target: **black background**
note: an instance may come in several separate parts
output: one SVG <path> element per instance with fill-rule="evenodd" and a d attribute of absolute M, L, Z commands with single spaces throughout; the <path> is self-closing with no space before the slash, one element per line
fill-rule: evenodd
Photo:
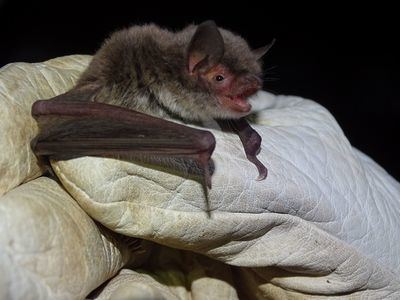
<path fill-rule="evenodd" d="M 112 31 L 134 24 L 153 22 L 172 29 L 179 29 L 193 22 L 198 23 L 207 19 L 214 19 L 218 25 L 234 31 L 246 38 L 253 48 L 262 46 L 275 37 L 278 42 L 264 60 L 264 66 L 268 71 L 265 89 L 280 94 L 294 94 L 315 100 L 330 110 L 353 145 L 369 155 L 399 180 L 400 176 L 400 147 L 398 142 L 400 134 L 400 107 L 397 57 L 399 53 L 396 44 L 399 37 L 398 23 L 395 15 L 397 8 L 365 4 L 355 7 L 324 4 L 307 7 L 280 2 L 279 8 L 274 2 L 205 1 L 165 2 L 115 1 L 34 1 L 0 0 L 0 67 L 8 63 L 17 61 L 34 62 L 69 54 L 93 54 Z"/>

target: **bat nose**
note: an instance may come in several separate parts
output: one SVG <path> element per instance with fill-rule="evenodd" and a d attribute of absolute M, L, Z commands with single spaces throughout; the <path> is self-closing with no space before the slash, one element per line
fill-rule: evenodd
<path fill-rule="evenodd" d="M 246 74 L 238 79 L 237 83 L 238 93 L 240 93 L 244 95 L 245 96 L 249 96 L 257 91 L 262 88 L 262 81 L 259 77 L 252 74 Z"/>
<path fill-rule="evenodd" d="M 258 76 L 251 74 L 250 74 L 246 76 L 246 78 L 248 82 L 248 84 L 254 87 L 254 88 L 258 88 L 258 89 L 262 87 L 262 81 Z"/>
<path fill-rule="evenodd" d="M 258 76 L 251 74 L 246 74 L 240 78 L 238 83 L 242 86 L 247 88 L 256 89 L 260 89 L 262 86 L 262 81 Z"/>

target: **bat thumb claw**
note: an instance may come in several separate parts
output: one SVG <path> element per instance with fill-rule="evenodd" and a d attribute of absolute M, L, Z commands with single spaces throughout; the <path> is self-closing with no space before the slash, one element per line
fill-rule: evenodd
<path fill-rule="evenodd" d="M 210 170 L 208 162 L 209 162 L 210 156 L 209 154 L 203 154 L 199 156 L 197 160 L 203 171 L 204 181 L 204 182 L 208 189 L 211 189 L 211 177 Z"/>
<path fill-rule="evenodd" d="M 268 173 L 268 169 L 264 166 L 261 167 L 263 168 L 259 168 L 259 174 L 257 178 L 256 177 L 256 181 L 261 181 L 265 179 L 267 177 Z"/>
<path fill-rule="evenodd" d="M 206 167 L 205 165 L 204 172 L 204 177 L 205 183 L 209 190 L 210 189 L 212 188 L 211 180 L 211 177 L 208 165 Z"/>
<path fill-rule="evenodd" d="M 255 179 L 258 181 L 264 180 L 267 176 L 268 174 L 268 170 L 264 165 L 264 164 L 257 159 L 256 156 L 252 155 L 247 155 L 248 160 L 250 161 L 256 166 L 259 173 L 258 177 Z"/>

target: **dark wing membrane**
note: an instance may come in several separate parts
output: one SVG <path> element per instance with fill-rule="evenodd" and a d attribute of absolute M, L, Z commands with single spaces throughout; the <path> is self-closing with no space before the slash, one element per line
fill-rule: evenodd
<path fill-rule="evenodd" d="M 36 155 L 49 157 L 55 159 L 66 159 L 83 156 L 124 157 L 147 156 L 145 155 L 188 158 L 197 161 L 204 171 L 207 186 L 211 187 L 211 182 L 208 164 L 215 146 L 215 138 L 210 132 L 193 128 L 168 121 L 131 110 L 108 104 L 63 99 L 59 96 L 55 100 L 42 100 L 35 102 L 32 108 L 32 114 L 38 121 L 41 131 L 32 143 L 32 147 Z"/>

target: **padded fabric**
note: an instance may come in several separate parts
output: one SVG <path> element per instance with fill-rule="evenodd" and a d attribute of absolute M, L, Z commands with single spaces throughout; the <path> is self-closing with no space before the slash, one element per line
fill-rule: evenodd
<path fill-rule="evenodd" d="M 222 263 L 191 252 L 174 250 L 169 248 L 155 246 L 152 251 L 152 257 L 148 261 L 145 266 L 136 270 L 126 269 L 122 269 L 105 287 L 95 300 L 124 299 L 210 299 L 216 300 L 225 299 L 239 299 L 239 295 L 237 290 L 234 285 L 241 282 L 235 280 L 236 274 L 239 268 L 235 269 L 227 265 Z"/>
<path fill-rule="evenodd" d="M 134 243 L 128 243 L 127 239 L 114 235 L 102 227 L 98 227 L 95 223 L 79 206 L 55 181 L 45 177 L 41 177 L 18 187 L 0 198 L 0 299 L 82 299 L 103 282 L 116 274 L 120 268 L 129 262 L 136 263 L 144 255 L 138 255 Z"/>
<path fill-rule="evenodd" d="M 36 136 L 38 129 L 35 121 L 31 116 L 31 107 L 34 101 L 41 99 L 47 99 L 64 92 L 71 88 L 90 60 L 90 56 L 67 56 L 60 59 L 54 59 L 41 63 L 29 64 L 31 63 L 13 63 L 5 66 L 0 69 L 0 152 L 0 196 L 20 184 L 40 176 L 43 172 L 30 148 L 30 141 Z"/>
<path fill-rule="evenodd" d="M 369 158 L 352 147 L 329 112 L 314 102 L 296 97 L 275 96 L 262 92 L 258 95 L 259 101 L 267 103 L 269 109 L 262 110 L 257 117 L 255 128 L 264 138 L 259 158 L 269 167 L 268 179 L 260 182 L 255 181 L 256 170 L 245 158 L 240 142 L 236 136 L 213 129 L 217 144 L 214 156 L 215 171 L 212 177 L 213 187 L 206 198 L 201 182 L 131 162 L 98 158 L 83 158 L 53 163 L 53 167 L 65 187 L 92 217 L 116 232 L 149 240 L 172 247 L 194 251 L 231 265 L 256 268 L 262 285 L 270 276 L 270 265 L 286 270 L 285 275 L 274 278 L 273 283 L 282 288 L 308 294 L 373 293 L 382 290 L 391 292 L 399 289 L 398 281 L 400 252 L 399 241 L 400 223 L 398 219 L 400 187 L 398 183 Z M 204 212 L 210 208 L 210 215 Z"/>
<path fill-rule="evenodd" d="M 0 231 L 8 233 L 1 236 L 0 247 L 8 250 L 0 252 L 0 290 L 4 295 L 20 295 L 21 287 L 46 286 L 46 290 L 35 299 L 65 299 L 64 294 L 76 300 L 114 274 L 125 264 L 126 269 L 95 294 L 101 299 L 112 299 L 111 295 L 122 295 L 133 288 L 139 292 L 160 293 L 168 299 L 200 296 L 206 288 L 189 290 L 188 283 L 193 276 L 190 268 L 182 270 L 182 266 L 193 266 L 173 248 L 185 250 L 196 259 L 200 254 L 209 257 L 196 263 L 196 268 L 206 270 L 215 263 L 224 275 L 218 277 L 215 293 L 225 291 L 228 299 L 235 299 L 239 296 L 263 298 L 345 296 L 399 299 L 400 235 L 400 185 L 370 158 L 353 148 L 330 113 L 315 102 L 297 97 L 279 96 L 260 91 L 252 100 L 258 112 L 253 117 L 254 127 L 264 139 L 259 157 L 270 170 L 265 181 L 255 181 L 257 170 L 245 157 L 238 137 L 221 131 L 212 124 L 207 124 L 216 137 L 217 146 L 212 158 L 215 168 L 212 178 L 213 188 L 206 193 L 200 178 L 185 173 L 185 164 L 178 173 L 167 167 L 157 167 L 138 162 L 89 157 L 51 163 L 62 185 L 86 213 L 81 212 L 57 182 L 42 178 L 27 182 L 44 172 L 27 145 L 37 132 L 36 124 L 30 116 L 30 107 L 35 99 L 52 97 L 70 88 L 90 60 L 89 56 L 69 56 L 37 64 L 11 64 L 0 70 L 0 107 L 3 118 L 0 122 L 2 154 L 0 158 L 0 193 L 9 192 L 0 198 Z M 165 270 L 172 280 L 161 280 L 157 275 L 157 267 L 144 265 L 139 269 L 128 266 L 127 262 L 140 256 L 134 251 L 128 255 L 122 250 L 100 255 L 100 260 L 117 260 L 118 264 L 100 263 L 100 272 L 80 255 L 97 260 L 100 242 L 109 243 L 86 214 L 114 232 L 155 242 L 175 254 L 172 260 L 181 266 L 178 273 L 166 265 Z M 63 256 L 72 265 L 83 267 L 87 273 L 77 276 L 79 293 L 69 293 L 68 283 L 53 277 L 49 282 L 47 273 L 60 272 L 59 266 L 65 263 Z M 60 231 L 68 243 L 56 242 L 57 253 L 64 253 L 55 259 L 45 246 L 49 237 L 58 241 Z M 34 208 L 44 200 L 51 202 L 67 201 L 67 206 L 55 205 L 44 218 L 42 209 Z M 21 263 L 19 250 L 32 250 L 27 264 Z M 163 264 L 160 252 L 153 250 L 151 261 Z M 122 239 L 115 249 L 126 249 L 130 244 Z M 65 267 L 58 275 L 73 276 Z M 27 276 L 25 271 L 34 268 L 36 276 Z M 85 226 L 85 234 L 79 233 L 81 221 Z M 29 220 L 36 226 L 20 226 Z M 54 227 L 60 219 L 70 220 Z M 77 224 L 75 230 L 69 229 L 72 223 Z"/>

